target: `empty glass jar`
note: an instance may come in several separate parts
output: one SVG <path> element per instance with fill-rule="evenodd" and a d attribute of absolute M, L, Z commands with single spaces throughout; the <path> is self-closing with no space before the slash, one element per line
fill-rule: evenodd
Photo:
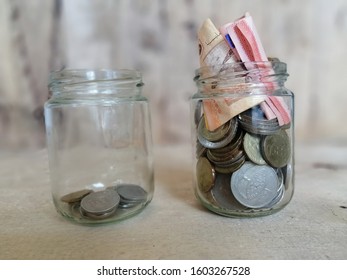
<path fill-rule="evenodd" d="M 49 87 L 52 97 L 45 103 L 45 117 L 51 184 L 53 199 L 56 209 L 65 217 L 73 221 L 84 224 L 97 224 L 118 221 L 138 213 L 151 201 L 154 189 L 152 148 L 149 106 L 147 100 L 141 93 L 143 84 L 141 73 L 131 70 L 63 70 L 51 73 Z"/>
<path fill-rule="evenodd" d="M 256 62 L 227 64 L 201 68 L 197 70 L 195 80 L 199 91 L 191 98 L 191 119 L 193 150 L 194 189 L 197 197 L 206 208 L 221 215 L 232 217 L 253 217 L 271 214 L 281 209 L 289 203 L 293 195 L 294 163 L 294 121 L 293 117 L 294 101 L 293 93 L 284 87 L 284 83 L 287 77 L 286 64 L 275 60 L 271 62 Z"/>

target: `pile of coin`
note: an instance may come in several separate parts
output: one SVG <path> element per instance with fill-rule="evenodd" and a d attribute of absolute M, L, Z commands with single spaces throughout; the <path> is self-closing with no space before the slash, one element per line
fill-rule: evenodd
<path fill-rule="evenodd" d="M 198 194 L 203 196 L 213 205 L 218 208 L 237 211 L 241 211 L 249 209 L 267 209 L 272 207 L 282 200 L 285 190 L 285 179 L 283 174 L 291 157 L 291 142 L 286 130 L 290 125 L 279 126 L 277 119 L 267 120 L 258 105 L 240 114 L 215 130 L 210 132 L 206 127 L 204 116 L 201 106 L 197 106 L 195 116 L 197 135 L 196 155 L 197 159 L 196 171 Z"/>
<path fill-rule="evenodd" d="M 144 189 L 137 185 L 133 184 L 123 184 L 116 187 L 116 190 L 120 197 L 120 200 L 119 207 L 124 208 L 129 208 L 134 207 L 134 206 L 146 201 L 147 197 L 147 193 Z"/>
<path fill-rule="evenodd" d="M 279 124 L 276 118 L 269 120 L 266 119 L 263 114 L 260 108 L 259 107 L 255 107 L 255 108 L 250 109 L 238 115 L 238 119 L 240 124 L 245 131 L 258 135 L 267 135 L 276 133 L 280 128 Z"/>
<path fill-rule="evenodd" d="M 85 189 L 67 194 L 61 197 L 61 201 L 66 203 L 74 210 L 78 209 L 81 217 L 97 220 L 105 219 L 111 217 L 116 214 L 118 208 L 126 209 L 134 207 L 146 201 L 147 199 L 147 192 L 140 186 L 133 184 L 120 184 L 116 186 L 111 186 L 99 191 L 94 191 L 89 189 Z"/>

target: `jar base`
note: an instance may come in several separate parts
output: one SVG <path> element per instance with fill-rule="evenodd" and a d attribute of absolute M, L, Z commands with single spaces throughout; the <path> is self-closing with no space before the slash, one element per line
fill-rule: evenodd
<path fill-rule="evenodd" d="M 74 223 L 90 226 L 94 226 L 106 224 L 116 223 L 132 217 L 138 214 L 144 210 L 150 202 L 150 200 L 143 203 L 127 208 L 117 208 L 116 211 L 107 217 L 98 219 L 92 218 L 85 215 L 81 212 L 79 203 L 71 204 L 60 204 L 58 208 L 56 204 L 56 209 L 58 213 L 66 219 Z"/>
<path fill-rule="evenodd" d="M 281 203 L 280 207 L 279 205 L 269 208 L 251 209 L 253 208 L 237 209 L 228 209 L 214 206 L 214 205 L 206 201 L 196 192 L 195 191 L 195 195 L 199 202 L 206 208 L 210 211 L 221 216 L 222 216 L 230 218 L 255 218 L 264 216 L 268 216 L 276 213 L 282 210 L 289 202 L 289 201 L 282 203 Z"/>

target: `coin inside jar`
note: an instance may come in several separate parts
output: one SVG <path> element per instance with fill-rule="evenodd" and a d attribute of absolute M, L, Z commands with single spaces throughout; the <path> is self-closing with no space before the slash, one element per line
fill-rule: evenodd
<path fill-rule="evenodd" d="M 116 190 L 120 197 L 120 202 L 129 203 L 139 203 L 145 201 L 147 197 L 147 193 L 141 186 L 134 184 L 121 184 L 116 187 Z"/>
<path fill-rule="evenodd" d="M 280 168 L 285 166 L 288 162 L 290 158 L 291 154 L 290 140 L 287 134 L 284 130 L 280 130 L 278 133 L 271 135 L 266 136 L 263 140 L 261 147 L 263 156 L 266 162 L 273 167 Z"/>
<path fill-rule="evenodd" d="M 209 141 L 213 141 L 213 142 L 217 141 L 221 139 L 225 136 L 228 131 L 230 127 L 230 122 L 228 122 L 221 126 L 215 130 L 214 131 L 210 131 L 207 129 L 204 117 L 203 116 L 200 120 L 198 127 L 198 133 L 207 140 Z"/>
<path fill-rule="evenodd" d="M 91 193 L 84 197 L 81 201 L 81 206 L 80 204 L 82 214 L 91 218 L 102 217 L 107 217 L 115 212 L 118 206 L 120 201 L 120 197 L 116 191 L 108 188 L 108 189 L 101 191 Z"/>
<path fill-rule="evenodd" d="M 83 198 L 84 197 L 92 192 L 93 191 L 86 189 L 82 189 L 84 190 L 81 190 L 67 194 L 61 197 L 61 201 L 68 203 L 73 203 L 81 201 Z"/>
<path fill-rule="evenodd" d="M 261 154 L 260 147 L 260 137 L 247 133 L 244 135 L 243 142 L 243 147 L 245 152 L 250 160 L 255 163 L 259 165 L 263 165 L 266 164 L 266 163 Z"/>
<path fill-rule="evenodd" d="M 211 141 L 205 138 L 203 133 L 198 133 L 197 137 L 202 146 L 203 146 L 210 149 L 217 149 L 225 146 L 229 144 L 236 135 L 237 130 L 238 126 L 238 122 L 237 122 L 236 118 L 232 118 L 228 123 L 228 129 L 225 134 L 223 138 L 217 141 Z M 200 132 L 199 129 L 198 132 Z"/>
<path fill-rule="evenodd" d="M 268 205 L 278 196 L 279 186 L 280 184 L 277 172 L 271 167 L 266 165 L 259 166 L 252 163 L 250 165 L 244 166 L 234 173 L 231 178 L 231 189 L 234 196 L 242 205 L 252 208 L 259 208 L 264 207 Z"/>
<path fill-rule="evenodd" d="M 233 210 L 239 210 L 246 209 L 246 207 L 242 206 L 234 197 L 231 191 L 230 187 L 230 183 L 231 175 L 229 174 L 223 174 L 217 173 L 216 176 L 215 184 L 211 190 L 211 193 L 214 200 L 217 205 L 223 208 Z"/>
<path fill-rule="evenodd" d="M 202 192 L 206 192 L 210 190 L 213 187 L 215 179 L 215 172 L 214 168 L 210 162 L 206 157 L 202 157 L 200 158 L 199 158 L 197 163 L 196 168 L 197 183 L 199 188 Z"/>
<path fill-rule="evenodd" d="M 268 135 L 276 133 L 280 128 L 277 118 L 268 120 L 258 105 L 242 113 L 238 116 L 238 120 L 242 128 L 246 131 L 252 134 L 263 135 Z"/>

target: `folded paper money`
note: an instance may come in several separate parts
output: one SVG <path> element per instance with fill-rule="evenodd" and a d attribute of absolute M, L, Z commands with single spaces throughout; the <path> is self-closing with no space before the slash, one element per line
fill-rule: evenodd
<path fill-rule="evenodd" d="M 218 30 L 209 18 L 203 24 L 198 33 L 200 64 L 201 67 L 207 66 L 222 65 L 226 63 L 241 62 L 257 62 L 268 61 L 265 51 L 261 43 L 259 36 L 252 18 L 248 12 L 244 16 L 234 22 L 224 25 Z M 239 98 L 233 101 L 229 98 L 208 99 L 203 101 L 205 116 L 206 127 L 211 131 L 216 129 L 238 114 L 256 105 L 260 104 L 265 116 L 269 119 L 277 118 L 280 125 L 284 125 L 290 123 L 290 113 L 287 106 L 281 97 L 271 96 L 266 97 L 262 96 Z M 274 85 L 268 82 L 264 82 L 267 88 L 273 89 Z M 244 64 L 250 67 L 262 67 L 258 62 L 257 66 L 250 64 Z"/>

